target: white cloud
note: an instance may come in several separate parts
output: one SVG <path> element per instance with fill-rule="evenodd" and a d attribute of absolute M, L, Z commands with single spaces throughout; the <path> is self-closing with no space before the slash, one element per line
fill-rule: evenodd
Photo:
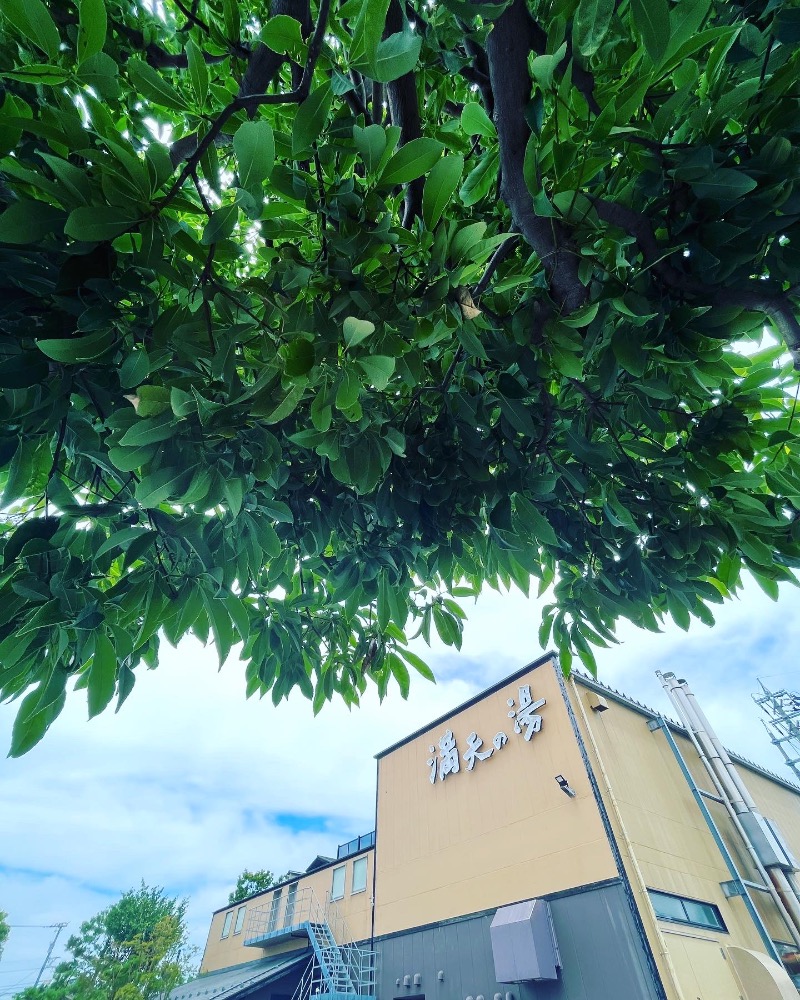
<path fill-rule="evenodd" d="M 12 924 L 71 923 L 55 954 L 60 955 L 67 933 L 141 879 L 190 898 L 189 916 L 194 944 L 203 947 L 211 910 L 223 904 L 241 869 L 266 866 L 276 872 L 305 867 L 317 853 L 330 853 L 341 842 L 373 828 L 375 753 L 541 654 L 536 639 L 539 620 L 538 603 L 487 592 L 474 607 L 465 602 L 469 616 L 462 653 L 422 646 L 440 680 L 435 687 L 417 677 L 407 704 L 395 692 L 379 707 L 374 696 L 352 713 L 335 703 L 314 720 L 309 703 L 296 696 L 274 710 L 268 699 L 245 701 L 242 665 L 232 661 L 217 673 L 214 652 L 187 641 L 178 652 L 165 644 L 161 668 L 142 672 L 123 711 L 87 722 L 83 695 L 75 695 L 44 741 L 25 758 L 0 764 L 0 832 L 0 908 L 9 911 Z M 774 685 L 798 685 L 787 650 L 800 648 L 800 598 L 788 587 L 775 606 L 753 585 L 742 600 L 720 608 L 715 630 L 694 623 L 688 636 L 673 627 L 658 636 L 624 626 L 622 645 L 599 655 L 600 679 L 671 715 L 670 708 L 652 671 L 672 669 L 688 678 L 721 737 L 730 746 L 781 773 L 781 758 L 769 743 L 750 697 L 758 676 L 774 675 Z M 49 930 L 13 930 L 0 966 L 0 997 L 10 984 L 31 983 L 48 947 Z M 276 814 L 327 818 L 327 826 L 297 832 L 275 820 Z M 0 708 L 0 742 L 8 743 L 15 705 Z"/>

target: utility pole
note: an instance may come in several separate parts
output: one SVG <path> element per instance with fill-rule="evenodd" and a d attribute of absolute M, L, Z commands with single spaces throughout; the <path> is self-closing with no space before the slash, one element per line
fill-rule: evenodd
<path fill-rule="evenodd" d="M 33 988 L 37 987 L 46 968 L 57 941 L 62 929 L 68 925 L 65 923 L 58 923 L 49 926 L 56 929 L 56 931 L 48 949 L 45 959 L 36 978 Z"/>
<path fill-rule="evenodd" d="M 783 689 L 775 692 L 769 690 L 759 678 L 761 692 L 752 696 L 754 700 L 762 709 L 768 718 L 762 721 L 772 742 L 782 754 L 786 764 L 793 772 L 796 779 L 800 780 L 800 694 Z"/>

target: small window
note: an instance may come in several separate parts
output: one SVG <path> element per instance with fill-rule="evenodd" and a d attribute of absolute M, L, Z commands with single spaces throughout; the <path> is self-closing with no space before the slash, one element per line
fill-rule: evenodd
<path fill-rule="evenodd" d="M 278 920 L 281 902 L 282 889 L 279 888 L 274 891 L 271 902 L 268 927 L 268 932 L 272 932 L 276 930 L 278 926 Z"/>
<path fill-rule="evenodd" d="M 355 894 L 366 890 L 367 880 L 367 857 L 357 858 L 353 863 L 352 880 L 352 885 L 351 892 Z"/>
<path fill-rule="evenodd" d="M 225 916 L 223 928 L 222 930 L 221 939 L 225 939 L 229 936 L 232 922 L 233 918 L 233 911 L 229 911 Z"/>
<path fill-rule="evenodd" d="M 242 931 L 246 909 L 246 906 L 241 906 L 237 911 L 234 929 L 234 934 L 238 934 Z"/>
<path fill-rule="evenodd" d="M 332 880 L 331 899 L 335 900 L 343 898 L 345 890 L 345 884 L 346 866 L 342 866 L 333 869 Z"/>
<path fill-rule="evenodd" d="M 656 915 L 659 919 L 724 931 L 726 928 L 720 912 L 716 905 L 660 892 L 648 890 Z"/>

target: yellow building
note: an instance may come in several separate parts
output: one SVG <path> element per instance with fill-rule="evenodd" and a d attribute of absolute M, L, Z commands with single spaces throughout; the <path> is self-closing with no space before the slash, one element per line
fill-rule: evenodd
<path fill-rule="evenodd" d="M 266 892 L 214 913 L 198 980 L 176 989 L 169 1000 L 229 1000 L 253 994 L 254 1000 L 352 1000 L 359 996 L 388 1000 L 769 1000 L 797 998 L 800 981 L 800 904 L 795 857 L 800 857 L 800 788 L 724 751 L 687 687 L 670 675 L 662 679 L 683 724 L 667 722 L 650 709 L 582 675 L 564 679 L 555 656 L 549 654 L 378 755 L 375 833 L 339 847 L 336 858 L 316 858 L 308 868 Z"/>

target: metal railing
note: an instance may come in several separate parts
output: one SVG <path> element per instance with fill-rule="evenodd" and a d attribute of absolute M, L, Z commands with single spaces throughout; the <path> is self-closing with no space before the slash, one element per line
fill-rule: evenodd
<path fill-rule="evenodd" d="M 337 847 L 337 860 L 341 860 L 361 851 L 375 846 L 375 830 L 360 836 Z"/>
<path fill-rule="evenodd" d="M 316 990 L 322 994 L 334 993 L 355 996 L 373 996 L 375 981 L 375 953 L 356 944 L 344 918 L 334 901 L 327 899 L 322 905 L 310 886 L 296 892 L 278 895 L 249 912 L 245 929 L 245 945 L 259 946 L 279 937 L 307 935 L 314 951 L 315 980 L 305 998 Z"/>

